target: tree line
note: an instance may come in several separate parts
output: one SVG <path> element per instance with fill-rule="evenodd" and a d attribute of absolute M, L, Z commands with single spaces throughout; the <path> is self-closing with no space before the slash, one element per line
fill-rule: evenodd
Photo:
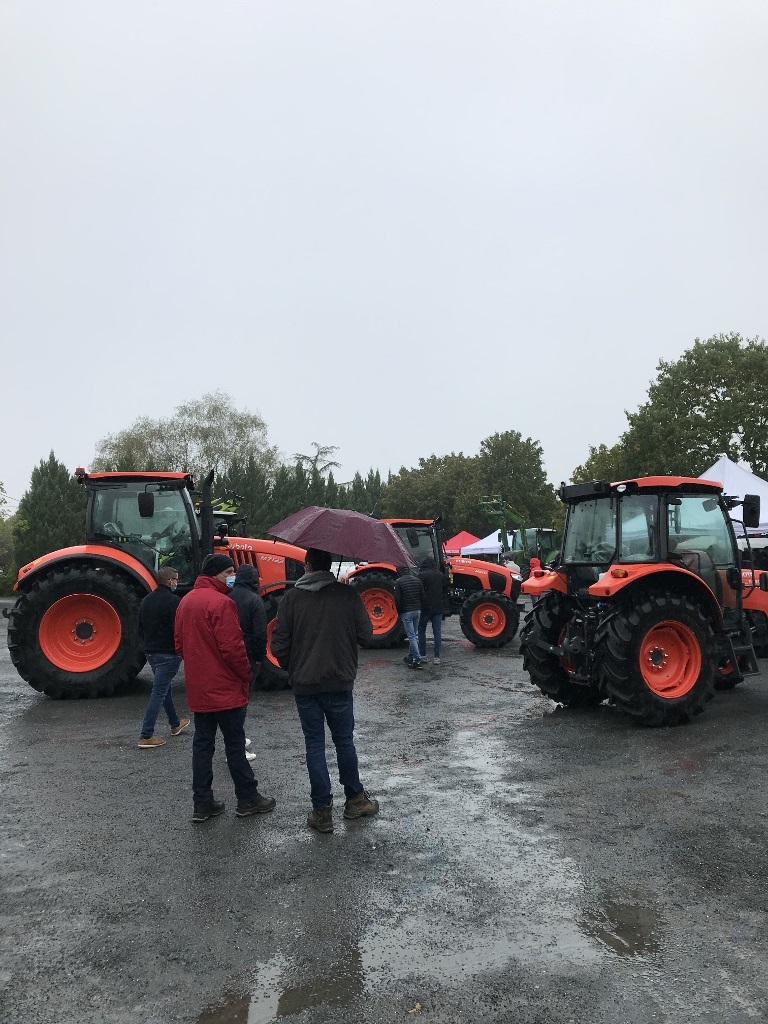
<path fill-rule="evenodd" d="M 178 406 L 172 416 L 162 419 L 140 418 L 124 430 L 100 440 L 91 471 L 191 471 L 199 481 L 212 468 L 216 471 L 216 495 L 237 494 L 252 536 L 266 536 L 270 526 L 300 508 L 312 504 L 351 509 L 385 518 L 442 518 L 448 537 L 462 528 L 483 536 L 499 525 L 480 509 L 480 498 L 498 494 L 530 526 L 560 525 L 561 508 L 543 467 L 543 451 L 539 442 L 512 429 L 483 439 L 477 454 L 431 455 L 382 479 L 378 469 L 356 474 L 352 482 L 338 483 L 334 476 L 336 447 L 312 442 L 313 451 L 284 460 L 268 439 L 267 426 L 258 414 L 236 409 L 230 396 L 217 391 Z M 729 333 L 698 340 L 675 362 L 660 360 L 646 400 L 635 412 L 626 411 L 627 428 L 613 446 L 598 442 L 571 475 L 571 480 L 620 479 L 659 474 L 698 476 L 723 454 L 748 464 L 759 476 L 768 477 L 768 416 L 763 398 L 768 388 L 768 348 L 763 340 Z M 14 516 L 9 515 L 0 483 L 0 586 L 7 590 L 19 566 L 48 551 L 84 541 L 85 491 L 52 452 L 36 468 Z M 574 429 L 578 424 L 564 419 L 563 429 Z"/>

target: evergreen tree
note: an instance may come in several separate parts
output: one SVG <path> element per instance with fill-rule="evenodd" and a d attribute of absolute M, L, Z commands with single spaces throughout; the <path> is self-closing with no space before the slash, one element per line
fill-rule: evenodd
<path fill-rule="evenodd" d="M 42 460 L 32 472 L 30 486 L 21 499 L 14 519 L 13 536 L 16 561 L 20 567 L 48 552 L 84 542 L 85 526 L 86 491 L 57 459 L 52 450 L 47 460 Z"/>

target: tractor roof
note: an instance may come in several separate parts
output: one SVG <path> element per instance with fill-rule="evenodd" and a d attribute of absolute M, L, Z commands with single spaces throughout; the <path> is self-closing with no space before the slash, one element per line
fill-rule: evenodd
<path fill-rule="evenodd" d="M 580 501 L 607 495 L 614 492 L 625 493 L 635 493 L 639 491 L 665 492 L 672 491 L 685 491 L 697 493 L 722 493 L 722 484 L 716 481 L 685 477 L 667 476 L 650 476 L 614 482 L 602 481 L 594 481 L 561 486 L 557 493 L 563 502 Z"/>
<path fill-rule="evenodd" d="M 435 520 L 429 519 L 382 519 L 381 521 L 393 526 L 395 525 L 412 526 L 422 525 L 431 526 L 434 524 Z"/>
<path fill-rule="evenodd" d="M 128 482 L 144 483 L 157 481 L 162 482 L 177 480 L 181 482 L 188 481 L 193 482 L 190 474 L 182 472 L 115 472 L 87 473 L 81 470 L 76 470 L 76 477 L 83 482 L 97 482 L 101 481 L 113 483 Z"/>

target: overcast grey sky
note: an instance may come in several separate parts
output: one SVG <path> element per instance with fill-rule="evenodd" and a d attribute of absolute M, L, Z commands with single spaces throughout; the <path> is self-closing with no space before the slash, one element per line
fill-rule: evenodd
<path fill-rule="evenodd" d="M 287 454 L 337 444 L 342 481 L 373 466 L 385 473 L 434 453 L 476 453 L 484 436 L 511 429 L 542 442 L 549 479 L 556 484 L 587 456 L 589 444 L 614 443 L 625 426 L 624 411 L 641 404 L 660 358 L 675 359 L 698 337 L 734 330 L 749 336 L 768 334 L 768 116 L 768 6 L 764 1 L 478 0 L 292 0 L 3 0 L 0 27 L 1 172 L 0 187 L 0 327 L 3 339 L 0 478 L 13 498 L 21 497 L 33 466 L 51 450 L 72 469 L 91 460 L 99 437 L 218 388 L 266 419 L 271 441 Z"/>

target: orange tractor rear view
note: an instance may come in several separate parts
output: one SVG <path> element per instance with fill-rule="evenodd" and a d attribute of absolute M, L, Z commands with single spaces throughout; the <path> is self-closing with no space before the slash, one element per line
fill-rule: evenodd
<path fill-rule="evenodd" d="M 418 566 L 428 557 L 433 560 L 437 568 L 447 575 L 448 585 L 443 612 L 444 617 L 459 613 L 462 632 L 471 643 L 480 648 L 500 647 L 510 642 L 518 630 L 520 613 L 517 605 L 522 577 L 507 567 L 481 560 L 458 557 L 446 559 L 443 549 L 443 539 L 439 520 L 384 519 L 400 537 Z M 368 646 L 375 648 L 391 647 L 401 641 L 405 634 L 395 605 L 394 586 L 397 570 L 395 566 L 382 563 L 368 563 L 350 572 L 346 581 L 358 590 L 373 624 L 373 637 Z"/>
<path fill-rule="evenodd" d="M 159 566 L 169 565 L 178 570 L 180 595 L 192 588 L 205 555 L 213 551 L 229 554 L 236 566 L 248 562 L 258 569 L 270 637 L 281 596 L 304 573 L 304 550 L 286 543 L 233 536 L 227 514 L 217 515 L 212 498 L 213 472 L 204 481 L 201 502 L 195 502 L 193 477 L 184 473 L 88 473 L 77 469 L 76 478 L 87 488 L 86 543 L 49 553 L 20 568 L 16 585 L 17 603 L 7 612 L 9 654 L 20 675 L 34 688 L 54 698 L 107 696 L 130 684 L 145 663 L 138 636 L 138 607 L 144 596 L 156 587 Z M 287 686 L 286 673 L 278 666 L 269 649 L 257 685 L 264 690 Z"/>
<path fill-rule="evenodd" d="M 768 645 L 768 575 L 743 569 L 730 512 L 743 504 L 743 527 L 758 527 L 759 497 L 739 499 L 723 495 L 720 483 L 700 479 L 656 476 L 613 483 L 601 481 L 560 487 L 558 497 L 568 506 L 565 532 L 558 562 L 549 570 L 537 570 L 521 589 L 536 600 L 521 630 L 521 649 L 532 683 L 553 700 L 567 706 L 594 706 L 606 699 L 641 723 L 651 726 L 676 725 L 701 712 L 715 689 L 730 689 L 758 670 L 754 647 Z"/>

